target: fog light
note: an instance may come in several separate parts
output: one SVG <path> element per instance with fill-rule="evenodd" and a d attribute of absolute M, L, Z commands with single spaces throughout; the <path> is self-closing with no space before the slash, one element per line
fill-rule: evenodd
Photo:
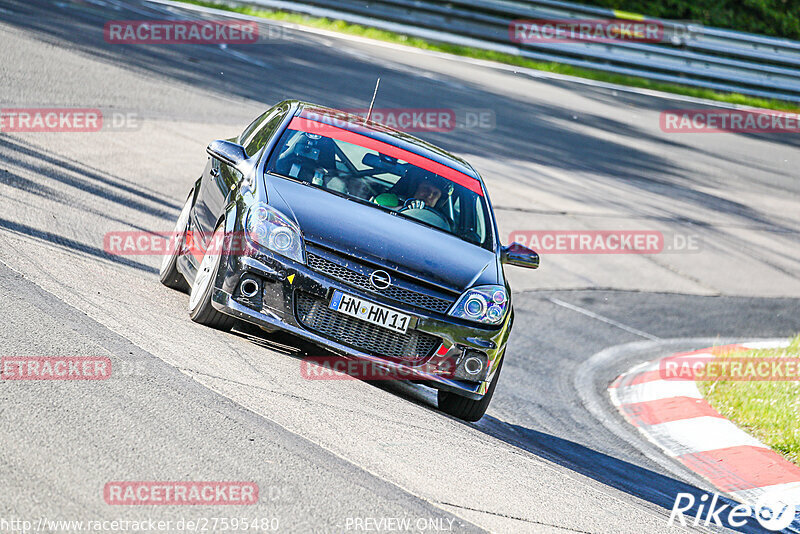
<path fill-rule="evenodd" d="M 471 375 L 475 375 L 481 372 L 483 368 L 483 363 L 481 359 L 475 356 L 471 356 L 466 359 L 464 363 L 464 367 L 465 371 Z"/>
<path fill-rule="evenodd" d="M 241 294 L 245 297 L 250 298 L 254 297 L 258 294 L 259 288 L 258 284 L 255 280 L 251 279 L 246 279 L 241 282 L 240 289 Z"/>

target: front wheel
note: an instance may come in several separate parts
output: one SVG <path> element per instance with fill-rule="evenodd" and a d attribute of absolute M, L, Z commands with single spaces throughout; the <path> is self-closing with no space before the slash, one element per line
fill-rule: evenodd
<path fill-rule="evenodd" d="M 475 422 L 481 419 L 487 410 L 498 382 L 504 359 L 503 357 L 487 391 L 480 400 L 475 400 L 467 398 L 451 392 L 440 390 L 438 392 L 438 406 L 441 411 L 447 414 L 468 422 Z"/>
<path fill-rule="evenodd" d="M 236 322 L 235 318 L 221 313 L 214 308 L 211 301 L 214 285 L 224 252 L 221 244 L 224 237 L 224 227 L 222 222 L 215 231 L 203 257 L 190 292 L 189 305 L 190 318 L 195 322 L 224 331 L 230 330 Z"/>
<path fill-rule="evenodd" d="M 177 261 L 183 250 L 187 232 L 190 213 L 192 206 L 193 195 L 190 194 L 180 213 L 172 235 L 168 236 L 171 243 L 174 238 L 173 249 L 164 254 L 160 268 L 159 273 L 160 280 L 162 284 L 170 288 L 184 292 L 188 292 L 189 286 L 184 277 L 178 270 L 177 265 Z"/>

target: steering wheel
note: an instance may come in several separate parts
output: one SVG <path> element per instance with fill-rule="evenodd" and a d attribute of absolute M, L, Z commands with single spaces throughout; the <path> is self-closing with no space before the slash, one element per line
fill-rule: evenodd
<path fill-rule="evenodd" d="M 450 232 L 451 228 L 450 224 L 445 217 L 436 210 L 426 205 L 424 201 L 412 198 L 407 200 L 404 206 L 398 211 L 409 217 L 414 218 L 443 230 Z"/>

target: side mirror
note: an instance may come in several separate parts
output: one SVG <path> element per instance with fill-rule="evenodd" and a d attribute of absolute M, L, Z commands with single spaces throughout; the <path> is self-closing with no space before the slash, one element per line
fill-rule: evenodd
<path fill-rule="evenodd" d="M 539 255 L 534 251 L 518 243 L 515 242 L 510 245 L 501 248 L 501 262 L 505 264 L 518 266 L 533 269 L 539 268 Z"/>
<path fill-rule="evenodd" d="M 242 146 L 232 142 L 223 140 L 215 140 L 210 143 L 207 148 L 207 153 L 211 156 L 231 166 L 244 173 L 246 166 L 244 164 L 248 159 L 246 152 Z"/>

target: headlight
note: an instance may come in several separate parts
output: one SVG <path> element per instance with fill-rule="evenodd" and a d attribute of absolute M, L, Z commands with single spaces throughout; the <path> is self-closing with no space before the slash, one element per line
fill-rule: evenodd
<path fill-rule="evenodd" d="M 303 244 L 299 229 L 284 215 L 263 203 L 259 202 L 249 208 L 246 220 L 246 230 L 249 237 L 256 244 L 300 263 L 304 263 Z"/>
<path fill-rule="evenodd" d="M 490 285 L 492 286 L 481 286 L 470 289 L 463 294 L 458 300 L 450 313 L 451 316 L 494 325 L 501 323 L 505 315 L 508 301 L 505 288 L 501 286 Z"/>

